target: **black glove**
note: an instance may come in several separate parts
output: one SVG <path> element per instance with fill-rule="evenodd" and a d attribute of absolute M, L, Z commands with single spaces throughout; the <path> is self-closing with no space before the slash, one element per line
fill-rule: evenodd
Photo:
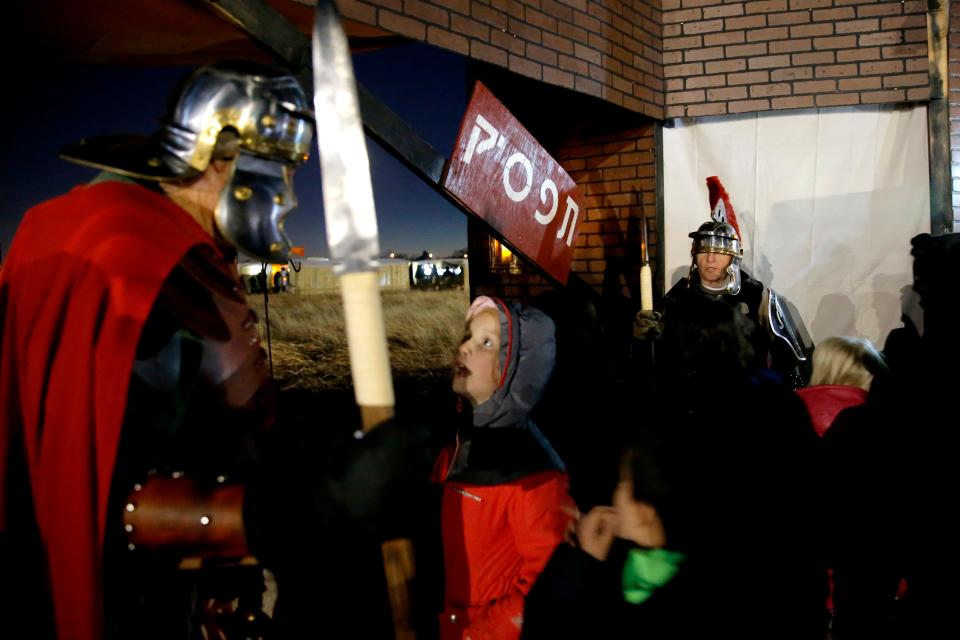
<path fill-rule="evenodd" d="M 268 448 L 257 470 L 248 482 L 244 506 L 244 521 L 249 547 L 268 566 L 295 562 L 304 549 L 327 543 L 335 546 L 337 540 L 349 539 L 355 535 L 380 536 L 403 515 L 405 505 L 426 490 L 433 460 L 427 429 L 390 420 L 364 435 L 330 444 L 325 451 L 317 451 L 307 439 L 289 435 L 280 436 Z"/>
<path fill-rule="evenodd" d="M 662 316 L 659 312 L 653 311 L 639 311 L 636 316 L 633 330 L 634 338 L 642 340 L 649 340 L 659 338 L 663 331 L 663 325 Z"/>
<path fill-rule="evenodd" d="M 392 419 L 364 434 L 357 432 L 353 441 L 346 444 L 326 480 L 326 487 L 331 497 L 349 517 L 368 529 L 381 530 L 387 520 L 404 512 L 404 502 L 410 500 L 413 492 L 423 490 L 434 460 L 432 450 L 428 445 L 430 433 L 421 426 L 403 425 Z"/>

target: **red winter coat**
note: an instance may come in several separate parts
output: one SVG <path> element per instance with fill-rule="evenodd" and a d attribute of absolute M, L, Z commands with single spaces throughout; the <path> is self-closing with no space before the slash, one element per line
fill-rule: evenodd
<path fill-rule="evenodd" d="M 806 406 L 813 425 L 818 435 L 823 436 L 832 424 L 837 415 L 843 410 L 849 407 L 863 404 L 867 398 L 867 392 L 861 388 L 848 385 L 816 385 L 799 389 L 797 393 L 803 401 Z"/>
<path fill-rule="evenodd" d="M 490 399 L 473 409 L 473 424 L 459 450 L 446 449 L 436 464 L 434 479 L 444 484 L 441 517 L 446 579 L 444 608 L 440 622 L 441 640 L 518 640 L 523 622 L 524 599 L 559 543 L 563 541 L 569 517 L 565 510 L 575 506 L 568 494 L 568 480 L 561 461 L 528 414 L 536 404 L 551 375 L 555 360 L 555 331 L 553 322 L 542 312 L 493 299 L 500 316 L 500 354 L 501 384 Z"/>
<path fill-rule="evenodd" d="M 543 471 L 497 485 L 480 485 L 449 481 L 443 486 L 442 509 L 442 526 L 446 580 L 444 608 L 440 621 L 441 640 L 488 639 L 507 640 L 519 638 L 523 619 L 524 599 L 556 548 L 562 542 L 570 516 L 563 510 L 574 506 L 568 495 L 567 474 L 557 471 Z"/>

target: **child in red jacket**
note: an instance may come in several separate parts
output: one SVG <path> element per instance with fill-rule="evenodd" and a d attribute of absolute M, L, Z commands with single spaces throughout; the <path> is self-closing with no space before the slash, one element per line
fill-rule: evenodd
<path fill-rule="evenodd" d="M 883 356 L 872 342 L 863 338 L 841 336 L 828 338 L 818 344 L 813 354 L 813 368 L 810 385 L 797 391 L 810 413 L 812 424 L 818 435 L 823 436 L 841 411 L 849 407 L 861 405 L 865 402 L 874 377 L 887 373 L 887 366 Z"/>
<path fill-rule="evenodd" d="M 574 504 L 567 493 L 568 481 L 562 461 L 529 416 L 552 374 L 555 360 L 555 325 L 545 313 L 483 296 L 477 298 L 467 313 L 467 330 L 456 355 L 453 390 L 473 407 L 473 426 L 459 430 L 456 446 L 443 451 L 437 463 L 435 478 L 444 485 L 441 512 L 446 580 L 440 637 L 452 640 L 512 639 L 520 637 L 523 620 L 524 598 L 565 533 Z"/>

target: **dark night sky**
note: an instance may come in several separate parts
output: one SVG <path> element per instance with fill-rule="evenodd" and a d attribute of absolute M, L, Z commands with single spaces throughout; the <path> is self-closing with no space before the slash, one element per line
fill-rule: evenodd
<path fill-rule="evenodd" d="M 63 145 L 89 135 L 113 133 L 150 133 L 155 131 L 170 90 L 189 69 L 184 67 L 62 66 L 30 69 L 7 96 L 2 111 L 6 139 L 0 147 L 0 240 L 6 253 L 21 216 L 28 208 L 93 178 L 95 171 L 60 160 L 57 151 Z M 465 64 L 461 57 L 419 43 L 355 55 L 354 60 L 357 78 L 447 158 L 450 154 L 466 104 Z M 417 254 L 426 248 L 441 257 L 466 246 L 466 217 L 368 138 L 368 148 L 378 214 L 381 249 Z M 295 185 L 300 205 L 287 219 L 286 229 L 295 245 L 304 245 L 308 256 L 327 256 L 323 223 L 319 165 L 315 155 L 296 172 Z"/>

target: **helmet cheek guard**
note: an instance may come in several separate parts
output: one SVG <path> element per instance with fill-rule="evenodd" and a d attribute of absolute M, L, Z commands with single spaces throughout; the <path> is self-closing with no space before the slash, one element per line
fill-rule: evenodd
<path fill-rule="evenodd" d="M 736 256 L 727 269 L 729 277 L 726 287 L 726 291 L 731 295 L 737 295 L 740 291 L 742 282 L 741 277 L 740 264 L 741 258 Z"/>
<path fill-rule="evenodd" d="M 229 182 L 222 192 L 215 213 L 215 221 L 220 232 L 235 246 L 252 255 L 274 263 L 286 261 L 292 248 L 291 243 L 284 230 L 284 219 L 297 204 L 291 180 L 292 169 L 283 164 L 266 160 L 241 152 L 236 162 Z"/>

